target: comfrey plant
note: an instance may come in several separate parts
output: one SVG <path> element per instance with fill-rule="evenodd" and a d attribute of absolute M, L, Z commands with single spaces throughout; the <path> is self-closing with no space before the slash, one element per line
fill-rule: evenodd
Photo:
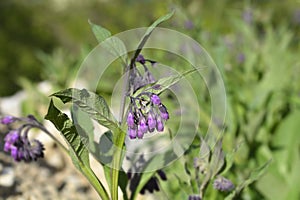
<path fill-rule="evenodd" d="M 54 105 L 52 98 L 45 119 L 50 120 L 66 141 L 67 147 L 62 144 L 39 122 L 31 115 L 24 118 L 6 116 L 1 118 L 1 123 L 7 126 L 9 130 L 4 137 L 4 151 L 10 154 L 15 161 L 31 162 L 43 157 L 45 149 L 39 140 L 31 139 L 28 135 L 30 130 L 36 127 L 52 137 L 70 156 L 75 166 L 89 181 L 103 200 L 111 199 L 115 200 L 119 199 L 118 188 L 122 189 L 123 199 L 136 199 L 137 195 L 163 190 L 170 199 L 176 198 L 194 200 L 205 199 L 205 191 L 209 188 L 224 193 L 227 199 L 232 199 L 240 194 L 243 188 L 259 178 L 265 171 L 269 163 L 250 174 L 248 179 L 238 184 L 234 184 L 227 176 L 229 170 L 233 163 L 234 151 L 225 155 L 222 149 L 222 135 L 216 137 L 209 134 L 204 140 L 197 130 L 197 135 L 183 157 L 187 157 L 180 169 L 186 169 L 174 174 L 171 170 L 157 168 L 150 170 L 153 165 L 173 158 L 176 151 L 164 155 L 164 159 L 160 160 L 155 157 L 147 160 L 141 152 L 136 161 L 126 155 L 127 146 L 125 139 L 136 142 L 145 140 L 147 136 L 164 133 L 169 134 L 171 139 L 174 139 L 168 123 L 173 118 L 179 117 L 169 107 L 166 100 L 162 98 L 161 94 L 173 86 L 185 77 L 200 69 L 195 67 L 182 73 L 171 75 L 156 80 L 151 70 L 158 62 L 146 58 L 140 53 L 156 26 L 173 16 L 173 12 L 160 18 L 151 25 L 141 39 L 129 62 L 123 54 L 127 51 L 122 50 L 125 45 L 121 40 L 111 36 L 109 31 L 100 26 L 90 23 L 93 31 L 99 43 L 105 42 L 104 47 L 111 53 L 120 58 L 123 64 L 124 85 L 121 100 L 119 121 L 116 119 L 103 97 L 93 92 L 83 89 L 70 88 L 50 95 L 59 99 L 64 103 L 72 103 L 71 119 Z M 102 140 L 98 143 L 94 142 L 94 136 L 91 119 L 108 129 L 103 135 L 107 138 Z M 106 177 L 97 177 L 91 168 L 89 158 L 90 154 L 102 163 Z M 176 195 L 171 190 L 166 192 L 166 187 L 177 186 Z M 130 167 L 125 170 L 124 161 L 132 162 Z M 180 143 L 173 145 L 179 156 Z M 188 127 L 192 127 L 188 115 L 183 115 L 187 120 Z M 109 192 L 104 186 L 104 178 L 109 187 Z M 194 150 L 198 152 L 194 155 L 188 155 Z"/>

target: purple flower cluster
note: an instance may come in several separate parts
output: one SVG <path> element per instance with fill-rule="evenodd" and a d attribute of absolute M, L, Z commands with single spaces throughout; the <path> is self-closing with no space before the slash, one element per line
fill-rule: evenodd
<path fill-rule="evenodd" d="M 145 133 L 155 131 L 162 132 L 164 129 L 164 121 L 169 120 L 169 114 L 166 107 L 162 104 L 160 99 L 158 95 L 150 92 L 143 92 L 135 97 L 130 96 L 131 103 L 130 101 L 129 111 L 127 115 L 128 135 L 131 139 L 137 138 L 142 139 Z M 152 67 L 156 62 L 148 59 L 145 59 L 142 55 L 138 55 L 134 63 L 130 72 L 129 79 L 129 92 L 135 93 L 139 89 L 147 85 L 155 82 L 155 80 L 148 68 L 147 63 L 150 63 Z M 143 66 L 144 70 L 143 71 L 137 68 L 137 63 Z"/>
<path fill-rule="evenodd" d="M 148 64 L 150 63 L 150 66 L 155 66 L 153 65 L 157 62 L 147 59 L 145 59 L 141 54 L 139 55 L 138 55 L 134 63 L 130 72 L 130 79 L 129 77 L 130 88 L 134 91 L 148 84 L 154 83 L 155 81 L 155 80 L 148 68 Z M 138 63 L 143 66 L 143 70 L 137 68 L 137 63 Z"/>
<path fill-rule="evenodd" d="M 142 93 L 135 98 L 131 97 L 131 101 L 128 114 L 127 116 L 128 134 L 131 139 L 137 138 L 142 139 L 145 133 L 149 132 L 153 132 L 155 129 L 159 132 L 164 131 L 164 121 L 169 120 L 169 114 L 166 107 L 162 104 L 160 99 L 158 95 L 151 93 Z"/>
<path fill-rule="evenodd" d="M 19 118 L 11 116 L 6 116 L 1 119 L 0 123 L 4 125 L 9 125 L 17 121 L 22 122 L 24 123 L 17 129 L 14 129 L 9 131 L 4 138 L 4 151 L 9 152 L 14 159 L 16 161 L 20 161 L 24 160 L 26 162 L 34 161 L 41 157 L 45 156 L 44 155 L 43 150 L 44 152 L 44 147 L 42 143 L 40 141 L 36 140 L 29 140 L 28 135 L 29 130 L 34 127 L 39 128 L 43 130 L 45 130 L 41 124 L 31 115 L 30 115 L 26 118 Z"/>

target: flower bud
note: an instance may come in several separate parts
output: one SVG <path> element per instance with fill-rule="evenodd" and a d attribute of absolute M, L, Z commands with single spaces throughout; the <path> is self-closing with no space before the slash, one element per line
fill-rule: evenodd
<path fill-rule="evenodd" d="M 9 116 L 6 116 L 1 119 L 1 123 L 5 125 L 7 125 L 14 122 L 16 119 L 15 117 L 11 116 L 7 115 Z"/>
<path fill-rule="evenodd" d="M 142 139 L 144 135 L 144 131 L 143 133 L 142 131 L 138 129 L 137 132 L 137 137 L 140 139 Z"/>
<path fill-rule="evenodd" d="M 158 95 L 154 94 L 152 94 L 151 99 L 152 103 L 156 105 L 160 105 L 161 103 L 161 101 Z"/>
<path fill-rule="evenodd" d="M 8 152 L 9 151 L 11 150 L 14 143 L 18 141 L 20 136 L 18 131 L 14 130 L 10 131 L 5 137 L 4 139 L 5 143 L 4 146 L 4 151 Z"/>
<path fill-rule="evenodd" d="M 131 139 L 135 139 L 137 136 L 137 131 L 135 129 L 129 128 L 128 130 L 128 134 L 130 138 Z"/>
<path fill-rule="evenodd" d="M 229 180 L 221 176 L 220 176 L 215 179 L 213 184 L 214 188 L 220 191 L 230 191 L 234 189 L 234 187 L 233 183 Z"/>
<path fill-rule="evenodd" d="M 154 130 L 156 126 L 156 120 L 151 113 L 148 115 L 147 121 L 149 130 L 151 133 L 151 130 Z"/>
<path fill-rule="evenodd" d="M 157 124 L 156 125 L 157 131 L 161 132 L 164 131 L 164 127 L 163 122 L 159 119 L 157 119 Z"/>
<path fill-rule="evenodd" d="M 162 103 L 159 107 L 159 111 L 160 109 L 162 119 L 167 120 L 169 119 L 169 114 L 166 108 Z"/>
<path fill-rule="evenodd" d="M 128 127 L 133 128 L 134 128 L 135 123 L 134 122 L 134 116 L 132 112 L 129 112 L 127 118 L 127 123 Z"/>
<path fill-rule="evenodd" d="M 148 129 L 145 118 L 141 118 L 141 121 L 140 119 L 138 130 L 139 130 L 143 133 L 145 133 L 149 130 Z"/>
<path fill-rule="evenodd" d="M 136 62 L 140 62 L 141 64 L 145 64 L 146 61 L 144 57 L 140 54 L 139 54 L 136 59 Z"/>

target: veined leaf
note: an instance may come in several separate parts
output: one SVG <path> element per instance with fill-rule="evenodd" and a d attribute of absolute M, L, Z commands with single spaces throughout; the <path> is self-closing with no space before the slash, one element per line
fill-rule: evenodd
<path fill-rule="evenodd" d="M 65 140 L 68 146 L 69 154 L 76 168 L 82 172 L 90 182 L 98 193 L 102 199 L 108 200 L 109 198 L 107 193 L 104 187 L 90 167 L 89 160 L 89 152 L 88 150 L 82 141 L 80 136 L 77 131 L 75 126 L 71 120 L 69 119 L 67 115 L 63 113 L 54 106 L 52 99 L 49 106 L 48 113 L 44 118 L 52 122 L 59 131 Z"/>
<path fill-rule="evenodd" d="M 81 110 L 78 106 L 74 105 L 71 109 L 71 114 L 73 122 L 76 128 L 78 133 L 82 138 L 82 140 L 89 150 L 90 151 L 95 152 L 96 147 L 94 141 L 94 128 L 93 123 L 91 119 L 87 113 Z"/>
<path fill-rule="evenodd" d="M 182 72 L 184 73 L 174 75 L 159 79 L 157 82 L 150 84 L 147 85 L 135 91 L 134 96 L 136 96 L 142 92 L 150 92 L 155 94 L 159 94 L 163 92 L 165 90 L 174 85 L 178 82 L 183 78 L 192 73 L 200 69 L 201 68 L 193 68 L 193 69 Z"/>
<path fill-rule="evenodd" d="M 144 46 L 151 34 L 158 25 L 172 17 L 174 13 L 174 11 L 172 11 L 172 12 L 160 17 L 159 19 L 158 19 L 149 27 L 139 43 L 139 44 L 135 53 L 130 62 L 130 66 L 132 66 L 135 61 L 137 57 L 140 53 L 142 50 Z"/>
<path fill-rule="evenodd" d="M 86 112 L 91 118 L 95 120 L 100 124 L 112 130 L 114 130 L 118 129 L 118 124 L 116 120 L 113 116 L 104 98 L 94 93 L 88 91 L 84 89 L 81 90 L 73 88 L 70 88 L 65 90 L 55 93 L 51 95 L 57 97 L 61 99 L 63 103 L 66 103 L 71 102 L 75 104 L 82 109 L 82 111 Z"/>
<path fill-rule="evenodd" d="M 69 146 L 69 151 L 71 155 L 76 156 L 76 160 L 79 160 L 73 163 L 75 164 L 77 168 L 81 168 L 78 165 L 78 161 L 87 166 L 89 166 L 89 160 L 88 151 L 81 140 L 80 136 L 77 132 L 76 128 L 72 122 L 68 117 L 67 115 L 61 112 L 57 109 L 53 103 L 53 101 L 51 100 L 48 111 L 47 116 L 46 114 L 45 119 L 50 120 L 61 133 L 64 138 Z"/>
<path fill-rule="evenodd" d="M 127 66 L 127 51 L 125 46 L 123 42 L 118 38 L 114 36 L 111 36 L 111 32 L 104 28 L 98 25 L 94 24 L 90 21 L 89 22 L 89 23 L 96 38 L 99 43 L 102 43 L 103 47 L 112 53 L 112 55 L 116 56 L 121 58 L 124 65 L 125 66 Z"/>
<path fill-rule="evenodd" d="M 93 24 L 89 19 L 88 23 L 89 23 L 96 38 L 99 43 L 103 42 L 105 40 L 111 36 L 111 32 L 99 25 Z"/>

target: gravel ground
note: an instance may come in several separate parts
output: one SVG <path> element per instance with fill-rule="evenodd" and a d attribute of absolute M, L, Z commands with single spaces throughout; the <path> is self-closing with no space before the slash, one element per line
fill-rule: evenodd
<path fill-rule="evenodd" d="M 52 149 L 47 148 L 45 159 L 40 159 L 36 162 L 29 163 L 19 162 L 21 163 L 14 162 L 10 156 L 0 151 L 0 200 L 50 200 L 54 199 L 61 200 L 74 200 L 89 199 L 87 200 L 99 199 L 96 193 L 86 180 L 74 167 L 69 159 L 59 151 L 60 150 L 53 145 Z M 53 157 L 59 158 L 60 162 L 50 160 L 48 163 L 47 155 L 51 154 L 50 158 Z"/>

